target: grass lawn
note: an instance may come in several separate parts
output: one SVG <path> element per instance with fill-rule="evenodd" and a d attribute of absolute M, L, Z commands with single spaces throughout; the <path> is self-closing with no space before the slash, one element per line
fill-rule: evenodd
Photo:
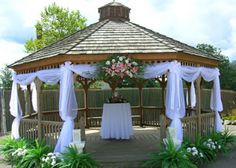
<path fill-rule="evenodd" d="M 4 145 L 5 140 L 9 138 L 10 136 L 11 135 L 8 135 L 0 137 L 0 145 Z"/>

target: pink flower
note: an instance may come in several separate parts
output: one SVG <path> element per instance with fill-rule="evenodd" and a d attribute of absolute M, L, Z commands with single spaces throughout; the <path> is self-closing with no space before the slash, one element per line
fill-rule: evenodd
<path fill-rule="evenodd" d="M 119 75 L 121 79 L 122 78 L 124 77 L 124 73 L 120 73 Z"/>

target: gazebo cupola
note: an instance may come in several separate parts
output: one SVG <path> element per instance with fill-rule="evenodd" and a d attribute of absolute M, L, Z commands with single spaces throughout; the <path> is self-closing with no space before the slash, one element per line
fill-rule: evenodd
<path fill-rule="evenodd" d="M 110 3 L 109 3 L 106 5 L 99 8 L 98 11 L 100 13 L 100 17 L 99 21 L 102 21 L 108 19 L 112 20 L 123 19 L 128 21 L 130 20 L 129 18 L 130 8 L 129 8 L 122 4 L 114 1 Z"/>

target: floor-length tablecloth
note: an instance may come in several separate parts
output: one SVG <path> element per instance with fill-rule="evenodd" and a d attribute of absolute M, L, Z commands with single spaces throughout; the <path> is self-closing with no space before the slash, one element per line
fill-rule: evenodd
<path fill-rule="evenodd" d="M 100 134 L 103 139 L 129 139 L 131 135 L 133 135 L 132 121 L 131 116 L 131 108 L 129 103 L 110 103 L 108 104 L 104 104 L 103 107 L 102 121 L 101 130 L 101 134 Z"/>

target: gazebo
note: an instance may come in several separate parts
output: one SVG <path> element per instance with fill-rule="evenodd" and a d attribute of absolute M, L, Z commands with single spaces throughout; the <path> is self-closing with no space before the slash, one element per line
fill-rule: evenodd
<path fill-rule="evenodd" d="M 136 59 L 142 61 L 146 66 L 142 77 L 135 79 L 139 92 L 139 106 L 131 109 L 138 111 L 139 124 L 144 126 L 143 119 L 144 108 L 149 109 L 154 107 L 143 107 L 143 84 L 148 79 L 156 79 L 160 82 L 162 89 L 162 98 L 163 108 L 160 114 L 160 137 L 165 138 L 166 127 L 169 125 L 177 130 L 176 139 L 183 140 L 183 135 L 191 138 L 195 138 L 197 134 L 206 135 L 214 130 L 221 131 L 222 129 L 221 120 L 218 112 L 222 111 L 222 106 L 220 93 L 219 74 L 217 67 L 219 60 L 216 58 L 188 45 L 134 23 L 130 22 L 130 8 L 118 2 L 112 2 L 104 6 L 100 7 L 98 11 L 100 15 L 99 22 L 93 24 L 59 41 L 25 57 L 8 66 L 16 72 L 13 75 L 13 84 L 10 105 L 10 109 L 11 113 L 15 118 L 12 125 L 12 134 L 15 139 L 19 137 L 45 139 L 47 143 L 53 146 L 57 144 L 55 150 L 60 152 L 71 142 L 74 125 L 82 130 L 82 137 L 84 140 L 85 132 L 85 127 L 89 127 L 89 121 L 93 118 L 89 118 L 88 95 L 88 90 L 90 86 L 96 79 L 95 72 L 97 71 L 96 64 L 107 59 L 112 55 L 123 55 L 131 59 Z M 60 83 L 60 99 L 59 112 L 42 112 L 42 96 L 41 87 L 43 83 L 56 84 Z M 211 102 L 211 109 L 216 112 L 203 113 L 201 110 L 201 80 L 214 81 Z M 78 110 L 73 83 L 76 80 L 82 84 L 84 91 L 84 108 Z M 22 112 L 18 96 L 18 90 L 20 85 L 26 87 L 27 96 L 25 101 L 27 105 L 26 111 Z M 188 99 L 191 103 L 187 108 L 191 111 L 195 111 L 194 115 L 186 116 L 186 107 L 182 80 L 186 81 L 188 89 Z M 107 81 L 113 90 L 117 86 L 110 81 Z M 33 105 L 34 113 L 31 112 L 31 104 Z"/>

